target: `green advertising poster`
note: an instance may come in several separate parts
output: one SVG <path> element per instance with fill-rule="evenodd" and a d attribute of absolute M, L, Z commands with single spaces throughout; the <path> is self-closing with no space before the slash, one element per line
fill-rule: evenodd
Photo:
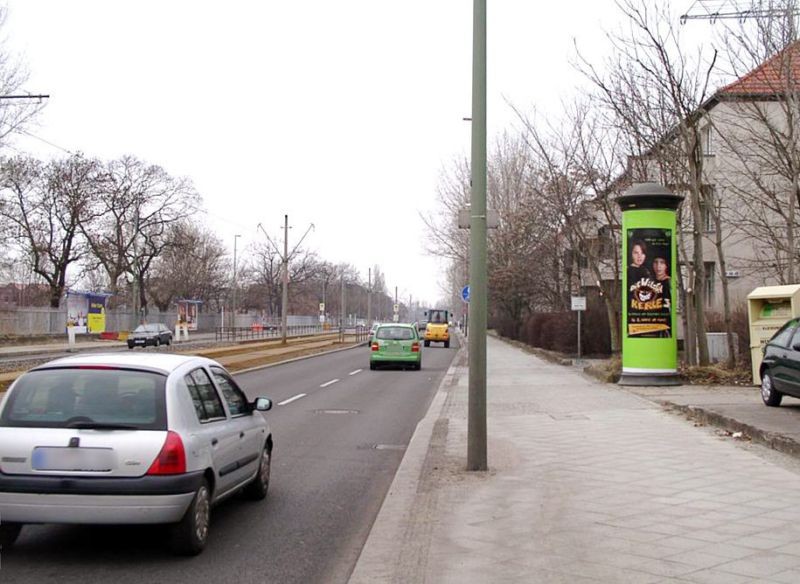
<path fill-rule="evenodd" d="M 638 209 L 623 212 L 623 256 L 625 260 L 623 296 L 623 374 L 668 374 L 677 372 L 676 310 L 672 300 L 675 296 L 675 262 L 676 254 L 675 231 L 675 211 L 671 209 Z"/>

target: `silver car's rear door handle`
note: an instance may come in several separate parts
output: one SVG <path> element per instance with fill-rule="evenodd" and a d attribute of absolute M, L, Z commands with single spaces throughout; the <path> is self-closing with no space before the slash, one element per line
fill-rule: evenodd
<path fill-rule="evenodd" d="M 211 441 L 212 446 L 216 446 L 218 444 L 218 440 L 217 438 L 213 438 Z"/>

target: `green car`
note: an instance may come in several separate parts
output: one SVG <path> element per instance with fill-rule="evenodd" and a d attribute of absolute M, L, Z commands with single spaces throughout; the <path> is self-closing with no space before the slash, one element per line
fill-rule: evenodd
<path fill-rule="evenodd" d="M 416 328 L 410 324 L 389 323 L 381 325 L 377 328 L 370 344 L 370 369 L 375 370 L 379 364 L 389 364 L 402 366 L 408 364 L 415 370 L 421 370 L 422 344 Z"/>

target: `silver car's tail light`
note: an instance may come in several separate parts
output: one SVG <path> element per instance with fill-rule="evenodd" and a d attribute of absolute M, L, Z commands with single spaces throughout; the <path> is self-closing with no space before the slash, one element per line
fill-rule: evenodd
<path fill-rule="evenodd" d="M 164 444 L 161 450 L 154 460 L 147 473 L 149 475 L 160 475 L 181 474 L 186 472 L 186 457 L 183 443 L 179 435 L 172 431 L 168 431 Z"/>

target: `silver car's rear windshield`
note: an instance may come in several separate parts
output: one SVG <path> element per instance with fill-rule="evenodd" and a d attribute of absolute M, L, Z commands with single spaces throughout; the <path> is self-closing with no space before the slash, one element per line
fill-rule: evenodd
<path fill-rule="evenodd" d="M 411 340 L 416 338 L 414 330 L 408 327 L 380 327 L 377 331 L 376 338 L 383 340 Z"/>
<path fill-rule="evenodd" d="M 165 430 L 167 426 L 165 395 L 166 376 L 146 371 L 112 368 L 81 367 L 30 371 L 16 382 L 0 417 L 0 426 L 67 428 L 85 428 L 112 429 L 116 426 L 122 429 Z"/>

